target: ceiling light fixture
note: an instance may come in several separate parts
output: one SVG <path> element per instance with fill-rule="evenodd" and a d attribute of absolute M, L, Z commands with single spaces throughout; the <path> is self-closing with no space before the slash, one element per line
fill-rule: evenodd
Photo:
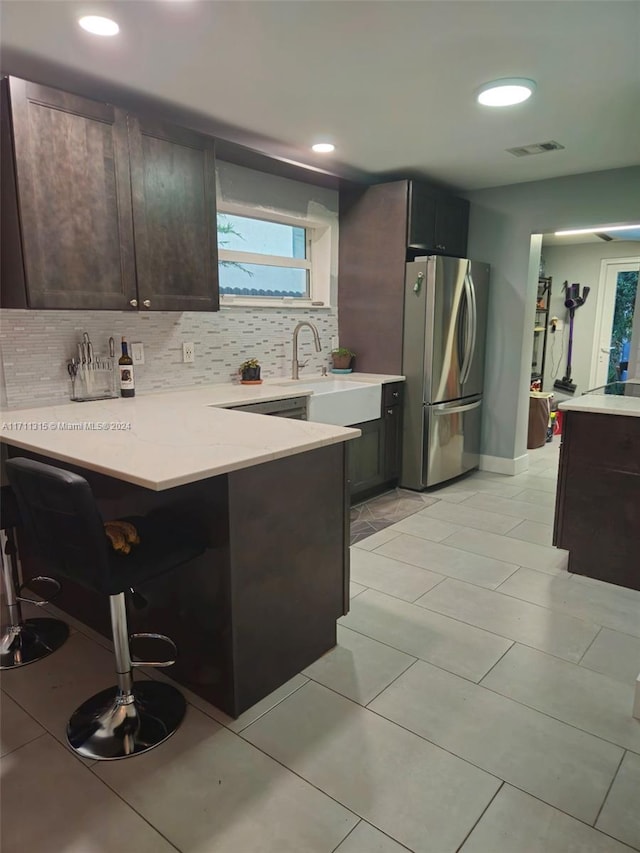
<path fill-rule="evenodd" d="M 100 16 L 92 16 L 87 16 L 81 17 L 78 22 L 81 28 L 90 33 L 101 36 L 113 36 L 119 33 L 119 25 L 112 19 Z"/>
<path fill-rule="evenodd" d="M 526 78 L 504 78 L 484 84 L 477 92 L 477 99 L 480 104 L 488 106 L 498 107 L 514 105 L 526 101 L 534 92 L 536 85 L 534 81 Z"/>
<path fill-rule="evenodd" d="M 616 226 L 611 227 L 605 226 L 598 226 L 591 228 L 560 231 L 554 232 L 555 236 L 566 236 L 595 233 L 599 232 L 606 233 L 640 229 L 640 223 L 634 225 Z"/>
<path fill-rule="evenodd" d="M 331 143 L 325 142 L 320 142 L 312 145 L 312 150 L 317 153 L 332 153 L 335 149 L 335 145 Z"/>

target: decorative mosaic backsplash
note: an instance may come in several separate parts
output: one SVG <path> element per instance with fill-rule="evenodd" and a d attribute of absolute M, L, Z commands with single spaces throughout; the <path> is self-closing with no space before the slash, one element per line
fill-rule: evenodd
<path fill-rule="evenodd" d="M 250 309 L 237 307 L 214 312 L 168 312 L 132 313 L 116 311 L 0 310 L 0 348 L 2 363 L 0 403 L 13 407 L 30 407 L 61 402 L 70 398 L 71 387 L 65 364 L 76 352 L 84 331 L 89 333 L 96 354 L 106 354 L 109 335 L 116 339 L 116 354 L 120 355 L 120 338 L 124 335 L 129 343 L 141 341 L 144 345 L 145 364 L 135 366 L 136 392 L 143 393 L 238 380 L 238 367 L 246 358 L 255 357 L 261 362 L 263 378 L 291 376 L 292 332 L 299 320 L 311 321 L 318 329 L 323 351 L 315 353 L 311 331 L 303 328 L 299 335 L 299 361 L 309 360 L 300 377 L 320 374 L 323 365 L 329 367 L 332 341 L 338 334 L 337 309 L 316 310 L 300 309 Z M 195 362 L 187 365 L 182 362 L 182 342 L 194 342 Z"/>

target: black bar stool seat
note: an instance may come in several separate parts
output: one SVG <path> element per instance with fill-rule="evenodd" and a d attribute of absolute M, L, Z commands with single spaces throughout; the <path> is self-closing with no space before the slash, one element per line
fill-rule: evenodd
<path fill-rule="evenodd" d="M 158 681 L 132 681 L 133 666 L 171 666 L 175 661 L 131 661 L 125 594 L 137 585 L 179 567 L 203 553 L 207 546 L 206 539 L 196 523 L 175 508 L 164 508 L 142 516 L 119 520 L 134 524 L 140 543 L 130 545 L 130 553 L 114 551 L 105 532 L 104 524 L 88 482 L 78 474 L 28 459 L 16 458 L 6 462 L 8 477 L 15 491 L 23 521 L 41 555 L 56 572 L 90 589 L 109 596 L 117 680 L 117 685 L 100 692 L 86 701 L 72 714 L 67 727 L 67 737 L 72 748 L 84 757 L 101 760 L 112 760 L 142 753 L 158 745 L 176 731 L 182 721 L 186 708 L 184 697 L 175 687 Z M 163 640 L 176 649 L 170 638 L 157 634 L 138 634 L 132 636 Z"/>
<path fill-rule="evenodd" d="M 9 486 L 2 486 L 0 490 L 0 558 L 2 562 L 2 573 L 9 623 L 0 640 L 0 669 L 4 670 L 16 668 L 41 660 L 62 646 L 69 636 L 68 626 L 62 621 L 54 618 L 23 618 L 21 602 L 29 602 L 37 606 L 44 606 L 48 601 L 22 597 L 20 584 L 19 557 L 16 531 L 23 526 L 14 490 Z M 58 583 L 49 578 L 38 578 L 39 581 L 50 581 L 59 588 Z"/>

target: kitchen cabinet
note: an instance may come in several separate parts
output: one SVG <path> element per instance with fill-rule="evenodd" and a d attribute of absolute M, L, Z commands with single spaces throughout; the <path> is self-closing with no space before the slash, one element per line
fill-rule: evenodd
<path fill-rule="evenodd" d="M 2 300 L 4 307 L 153 310 L 218 310 L 214 148 L 212 138 L 163 123 L 145 121 L 116 107 L 14 78 L 4 79 L 2 92 L 3 176 L 15 174 L 15 184 L 3 184 L 3 229 Z"/>
<path fill-rule="evenodd" d="M 568 571 L 640 591 L 640 454 L 640 417 L 579 411 L 564 411 L 553 541 L 554 545 L 569 551 Z"/>
<path fill-rule="evenodd" d="M 355 503 L 394 487 L 398 482 L 401 464 L 402 436 L 402 383 L 390 383 L 383 386 L 382 411 L 379 419 L 353 425 L 362 431 L 362 436 L 348 443 L 348 471 L 350 486 L 351 504 Z"/>
<path fill-rule="evenodd" d="M 356 366 L 359 371 L 397 374 L 402 372 L 402 337 L 403 331 L 405 262 L 415 257 L 429 253 L 464 257 L 466 253 L 469 204 L 466 200 L 453 197 L 423 182 L 403 180 L 369 186 L 349 186 L 340 192 L 340 224 L 338 308 L 340 341 L 357 353 Z"/>
<path fill-rule="evenodd" d="M 466 256 L 469 209 L 469 204 L 467 200 L 446 195 L 419 181 L 410 181 L 408 189 L 409 196 L 408 213 L 408 245 L 414 256 L 422 252 L 426 252 L 461 257 Z"/>

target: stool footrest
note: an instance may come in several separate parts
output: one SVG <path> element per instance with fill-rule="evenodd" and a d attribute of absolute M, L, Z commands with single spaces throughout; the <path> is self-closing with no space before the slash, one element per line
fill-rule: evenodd
<path fill-rule="evenodd" d="M 177 647 L 173 640 L 167 636 L 157 633 L 134 633 L 129 636 L 129 641 L 137 639 L 150 639 L 168 643 L 172 647 L 173 659 L 166 661 L 140 661 L 136 660 L 131 662 L 132 667 L 156 667 L 160 668 L 167 667 L 174 665 L 177 654 Z"/>
<path fill-rule="evenodd" d="M 25 603 L 29 603 L 35 606 L 40 607 L 46 606 L 51 601 L 61 592 L 61 586 L 59 582 L 53 578 L 45 576 L 36 576 L 21 585 L 16 596 L 17 600 Z M 22 591 L 25 587 L 29 590 L 29 583 L 33 582 L 48 583 L 54 585 L 54 590 L 51 596 L 47 599 L 37 599 L 21 596 Z"/>

